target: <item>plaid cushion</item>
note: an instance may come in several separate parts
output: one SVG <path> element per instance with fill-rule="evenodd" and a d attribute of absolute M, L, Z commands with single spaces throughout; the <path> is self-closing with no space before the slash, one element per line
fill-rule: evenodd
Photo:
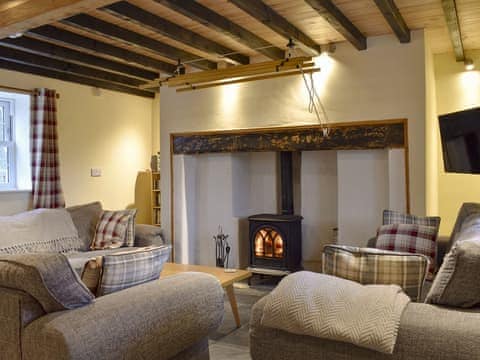
<path fill-rule="evenodd" d="M 137 209 L 129 209 L 125 210 L 117 211 L 118 213 L 122 213 L 126 215 L 129 215 L 129 218 L 127 226 L 127 230 L 125 236 L 124 244 L 128 247 L 132 247 L 134 246 L 135 236 L 135 220 L 137 213 Z"/>
<path fill-rule="evenodd" d="M 118 248 L 124 246 L 128 230 L 128 226 L 131 215 L 127 214 L 123 211 L 103 211 L 99 219 L 97 224 L 94 238 L 91 245 L 91 250 Z"/>
<path fill-rule="evenodd" d="M 383 220 L 382 225 L 397 224 L 413 224 L 434 227 L 438 233 L 439 228 L 441 219 L 440 217 L 422 217 L 414 215 L 402 213 L 397 211 L 389 210 L 383 210 Z"/>
<path fill-rule="evenodd" d="M 368 248 L 362 248 L 338 245 L 328 245 L 324 247 L 323 257 L 323 273 L 332 275 L 365 284 L 373 284 L 384 285 L 395 284 L 401 287 L 408 296 L 414 301 L 420 301 L 422 290 L 427 272 L 429 260 L 426 256 L 420 254 L 416 254 L 393 252 Z"/>
<path fill-rule="evenodd" d="M 97 296 L 101 296 L 134 286 L 158 279 L 164 264 L 170 256 L 171 246 L 167 245 L 163 245 L 158 247 L 144 248 L 138 250 L 103 256 L 101 277 L 97 291 Z"/>
<path fill-rule="evenodd" d="M 432 276 L 435 270 L 436 244 L 437 229 L 434 227 L 411 224 L 391 224 L 382 226 L 378 229 L 376 247 L 379 249 L 404 252 L 418 254 L 422 254 L 428 257 L 430 262 L 429 272 Z"/>

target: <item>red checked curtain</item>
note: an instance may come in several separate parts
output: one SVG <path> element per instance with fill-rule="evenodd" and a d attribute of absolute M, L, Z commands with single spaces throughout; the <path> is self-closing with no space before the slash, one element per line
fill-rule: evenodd
<path fill-rule="evenodd" d="M 56 93 L 55 90 L 43 89 L 36 89 L 32 98 L 31 125 L 31 149 L 32 171 L 32 192 L 33 196 L 32 205 L 33 208 L 57 208 L 65 206 L 63 194 L 60 181 L 57 128 Z"/>

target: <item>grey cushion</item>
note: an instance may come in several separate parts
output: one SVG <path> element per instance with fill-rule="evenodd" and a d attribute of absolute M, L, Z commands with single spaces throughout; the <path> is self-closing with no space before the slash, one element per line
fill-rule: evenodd
<path fill-rule="evenodd" d="M 427 296 L 426 301 L 428 303 L 450 306 L 468 308 L 480 304 L 480 217 L 475 214 L 475 218 L 466 223 L 467 227 L 458 234 L 456 243 L 446 256 Z"/>
<path fill-rule="evenodd" d="M 144 224 L 137 224 L 135 227 L 135 246 L 139 247 L 155 245 L 164 245 L 163 236 L 163 230 L 161 227 L 152 225 Z"/>
<path fill-rule="evenodd" d="M 102 211 L 102 206 L 100 202 L 94 202 L 86 204 L 75 206 L 67 208 L 67 210 L 70 214 L 72 218 L 74 224 L 77 229 L 79 237 L 82 241 L 83 246 L 81 250 L 85 251 L 89 250 L 92 241 L 95 233 L 95 228 Z"/>
<path fill-rule="evenodd" d="M 90 291 L 85 287 L 69 264 L 67 259 L 63 254 L 53 253 L 37 253 L 35 254 L 7 255 L 0 257 L 0 287 L 4 287 L 24 291 L 36 299 L 47 313 L 69 309 L 74 309 L 83 306 L 92 302 L 94 298 Z"/>
<path fill-rule="evenodd" d="M 457 240 L 457 238 L 462 228 L 463 222 L 468 218 L 475 214 L 480 214 L 480 204 L 476 203 L 464 203 L 459 210 L 454 227 L 450 236 L 450 239 L 446 249 L 446 253 L 451 249 Z"/>

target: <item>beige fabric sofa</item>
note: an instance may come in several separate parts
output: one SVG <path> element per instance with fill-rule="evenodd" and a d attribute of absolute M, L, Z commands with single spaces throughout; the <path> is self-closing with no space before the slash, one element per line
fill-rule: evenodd
<path fill-rule="evenodd" d="M 223 291 L 217 280 L 209 275 L 196 273 L 185 273 L 134 287 L 98 298 L 92 304 L 72 310 L 60 311 L 46 314 L 38 302 L 32 297 L 24 292 L 0 287 L 0 360 L 44 360 L 71 359 L 80 360 L 103 359 L 208 359 L 208 334 L 219 326 L 222 320 L 224 310 Z"/>
<path fill-rule="evenodd" d="M 393 354 L 385 354 L 346 343 L 306 336 L 297 335 L 280 330 L 263 326 L 261 321 L 265 304 L 267 300 L 268 294 L 253 306 L 250 322 L 250 339 L 251 355 L 253 360 L 301 360 L 305 359 L 314 360 L 411 360 L 415 359 L 430 360 L 468 360 L 480 358 L 480 307 L 466 309 L 440 306 L 422 303 L 409 303 L 402 315 L 396 344 Z M 440 256 L 449 251 L 456 240 L 464 221 L 472 214 L 480 214 L 480 204 L 466 203 L 461 208 L 454 228 L 448 242 L 440 245 L 446 249 L 440 252 Z"/>
<path fill-rule="evenodd" d="M 207 274 L 193 273 L 184 273 L 144 284 L 97 298 L 93 303 L 75 309 L 46 313 L 40 303 L 35 298 L 10 283 L 8 288 L 0 286 L 0 360 L 45 360 L 70 359 L 74 360 L 111 359 L 179 359 L 209 359 L 208 334 L 220 325 L 224 312 L 224 292 L 217 279 Z M 92 203 L 68 209 L 79 235 L 85 245 L 84 250 L 65 253 L 72 268 L 79 274 L 85 262 L 93 257 L 127 249 L 88 251 L 98 215 L 101 211 L 101 203 Z M 138 228 L 134 246 L 162 245 L 163 241 L 156 228 Z M 51 229 L 56 224 L 47 224 Z M 5 258 L 11 254 L 2 254 Z M 43 252 L 49 252 L 47 247 Z"/>

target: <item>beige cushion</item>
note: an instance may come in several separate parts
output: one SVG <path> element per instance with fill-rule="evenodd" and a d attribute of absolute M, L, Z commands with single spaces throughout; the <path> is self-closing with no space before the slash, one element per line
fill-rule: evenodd
<path fill-rule="evenodd" d="M 69 309 L 74 309 L 88 304 L 92 302 L 94 297 L 83 284 L 76 273 L 71 267 L 67 259 L 63 254 L 53 253 L 35 253 L 37 254 L 6 255 L 0 257 L 0 287 L 4 287 L 24 291 L 36 299 L 47 313 Z"/>
<path fill-rule="evenodd" d="M 480 225 L 480 220 L 477 216 L 476 224 L 471 224 L 461 231 L 458 235 L 455 244 L 445 257 L 442 265 L 438 273 L 426 298 L 427 303 L 466 308 L 473 307 L 480 304 L 480 231 L 477 226 Z"/>
<path fill-rule="evenodd" d="M 368 248 L 362 248 L 338 245 L 327 245 L 324 249 L 322 260 L 324 273 L 365 284 L 379 284 L 386 285 L 395 284 L 400 286 L 404 291 L 413 301 L 417 301 L 421 298 L 422 290 L 428 270 L 428 266 L 429 262 L 426 256 L 419 254 L 402 253 Z"/>

